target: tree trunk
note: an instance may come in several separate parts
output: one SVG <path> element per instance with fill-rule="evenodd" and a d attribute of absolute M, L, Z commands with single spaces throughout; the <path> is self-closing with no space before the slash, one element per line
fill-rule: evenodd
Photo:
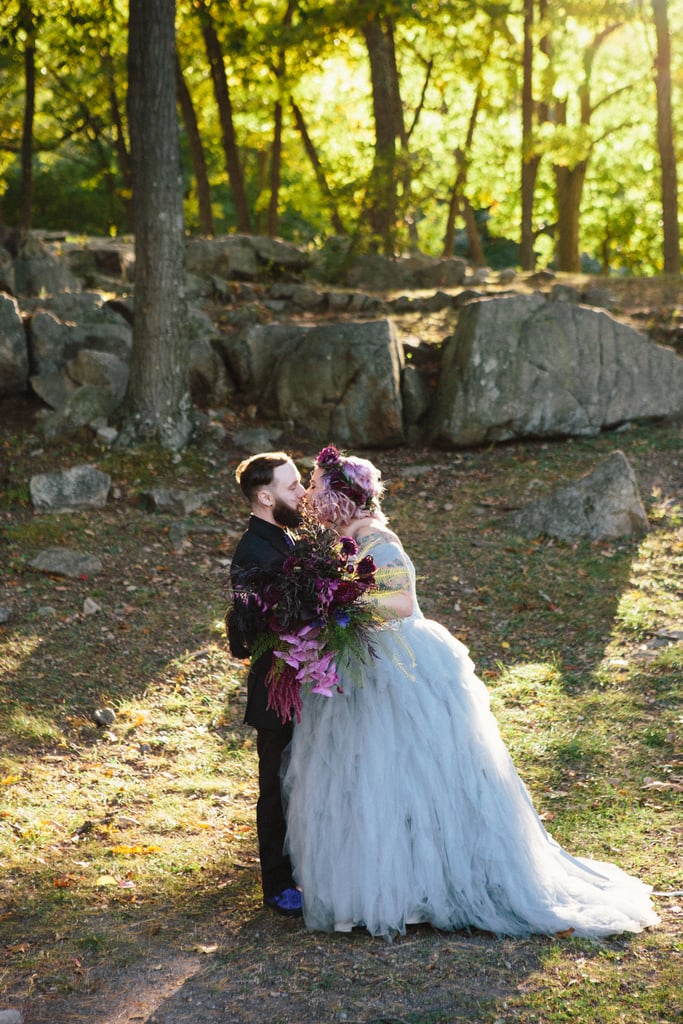
<path fill-rule="evenodd" d="M 334 197 L 328 183 L 313 142 L 309 135 L 305 121 L 301 112 L 297 105 L 292 101 L 291 106 L 297 129 L 301 137 L 305 150 L 313 169 L 319 189 L 328 206 L 332 223 L 337 234 L 342 235 L 347 233 L 338 211 Z"/>
<path fill-rule="evenodd" d="M 121 111 L 116 90 L 114 66 L 111 55 L 107 50 L 102 57 L 102 64 L 109 86 L 109 104 L 114 135 L 114 145 L 123 184 L 122 194 L 126 217 L 126 225 L 129 232 L 134 233 L 134 218 L 132 204 L 132 173 Z"/>
<path fill-rule="evenodd" d="M 523 270 L 533 270 L 536 264 L 535 241 L 539 233 L 534 229 L 533 216 L 536 184 L 542 156 L 540 152 L 536 153 L 534 143 L 534 121 L 539 125 L 548 120 L 548 104 L 546 100 L 535 101 L 534 96 L 534 45 L 533 30 L 535 22 L 535 9 L 537 4 L 539 23 L 544 23 L 547 15 L 548 0 L 524 0 L 524 14 L 523 82 L 522 91 L 522 159 L 521 176 L 520 264 Z M 551 42 L 550 37 L 546 32 L 538 43 L 539 50 L 548 61 L 551 55 Z"/>
<path fill-rule="evenodd" d="M 211 16 L 203 0 L 195 0 L 204 39 L 221 127 L 222 140 L 227 172 L 231 188 L 237 226 L 241 233 L 252 234 L 252 227 L 238 146 L 234 126 L 232 106 L 222 51 Z"/>
<path fill-rule="evenodd" d="M 583 188 L 592 147 L 590 143 L 584 147 L 584 156 L 569 166 L 554 164 L 557 217 L 557 269 L 562 272 L 578 272 L 580 268 L 579 241 L 580 211 Z M 591 83 L 593 66 L 599 49 L 608 37 L 621 26 L 616 20 L 604 27 L 583 50 L 584 77 L 576 86 L 579 102 L 581 128 L 586 130 L 590 126 L 593 110 L 591 103 Z M 566 126 L 568 102 L 566 97 L 553 105 L 553 119 L 556 125 Z"/>
<path fill-rule="evenodd" d="M 539 156 L 534 153 L 533 140 L 533 122 L 534 112 L 533 89 L 533 33 L 535 0 L 523 0 L 524 14 L 523 49 L 522 118 L 521 191 L 520 263 L 523 270 L 533 270 L 535 263 L 533 225 L 533 217 L 535 186 L 539 164 Z"/>
<path fill-rule="evenodd" d="M 188 141 L 189 150 L 195 176 L 198 204 L 199 226 L 200 233 L 205 236 L 214 236 L 214 228 L 210 188 L 205 156 L 194 107 L 189 89 L 185 81 L 179 61 L 176 54 L 176 80 L 177 96 Z"/>
<path fill-rule="evenodd" d="M 657 39 L 656 76 L 657 111 L 657 138 L 661 169 L 661 185 L 663 236 L 663 252 L 664 272 L 678 274 L 681 268 L 680 233 L 678 218 L 678 203 L 677 170 L 672 121 L 671 86 L 671 44 L 668 19 L 668 0 L 652 0 Z"/>
<path fill-rule="evenodd" d="M 486 266 L 486 259 L 483 250 L 480 235 L 472 207 L 468 199 L 464 198 L 462 204 L 462 209 L 469 246 L 469 254 L 470 262 L 476 266 Z"/>
<path fill-rule="evenodd" d="M 375 124 L 375 155 L 368 191 L 368 204 L 367 215 L 372 235 L 371 244 L 390 256 L 395 250 L 398 199 L 397 192 L 397 165 L 396 142 L 402 136 L 396 118 L 401 100 L 396 96 L 397 72 L 392 64 L 393 50 L 390 39 L 380 17 L 374 17 L 362 27 L 369 57 L 371 74 L 373 112 Z"/>
<path fill-rule="evenodd" d="M 455 149 L 454 156 L 457 170 L 450 198 L 443 247 L 443 256 L 447 258 L 453 255 L 455 236 L 455 223 L 457 215 L 461 213 L 465 219 L 470 248 L 470 259 L 477 264 L 485 264 L 481 241 L 471 209 L 463 193 L 467 178 L 468 168 L 474 133 L 482 97 L 482 82 L 480 78 L 469 120 L 464 149 Z"/>
<path fill-rule="evenodd" d="M 33 131 L 35 108 L 35 25 L 32 8 L 30 2 L 22 2 L 20 6 L 19 19 L 22 28 L 26 35 L 26 41 L 24 47 L 24 69 L 25 93 L 21 148 L 21 202 L 19 232 L 21 243 L 25 240 L 30 230 L 32 221 L 33 191 Z"/>
<path fill-rule="evenodd" d="M 554 170 L 556 186 L 557 218 L 557 270 L 561 272 L 576 273 L 580 271 L 579 239 L 580 209 L 581 199 L 588 161 L 584 160 L 571 167 L 555 165 Z"/>
<path fill-rule="evenodd" d="M 188 385 L 187 346 L 183 328 L 185 319 L 183 258 L 184 254 L 184 234 L 175 79 L 175 0 L 129 0 L 128 105 L 136 243 L 135 297 L 132 350 L 129 385 L 122 412 L 121 444 L 147 439 L 157 441 L 173 451 L 185 445 L 191 432 L 191 408 Z"/>
<path fill-rule="evenodd" d="M 274 237 L 278 234 L 279 220 L 279 195 L 282 148 L 282 133 L 283 115 L 281 103 L 276 102 L 274 112 L 274 125 L 273 140 L 270 158 L 270 194 L 268 210 L 268 222 L 267 229 L 269 237 Z"/>
<path fill-rule="evenodd" d="M 279 225 L 279 196 L 281 176 L 283 118 L 282 101 L 277 99 L 274 110 L 274 122 L 273 141 L 270 159 L 270 191 L 268 211 L 268 236 L 273 237 L 277 236 Z M 282 47 L 278 53 L 277 63 L 275 69 L 276 80 L 280 89 L 286 73 L 286 50 Z M 282 22 L 284 30 L 290 26 L 299 0 L 289 0 Z"/>

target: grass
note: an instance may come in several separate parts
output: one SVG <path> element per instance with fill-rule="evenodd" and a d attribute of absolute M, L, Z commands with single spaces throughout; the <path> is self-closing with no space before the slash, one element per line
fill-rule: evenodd
<path fill-rule="evenodd" d="M 451 1024 L 455 1021 L 626 1024 L 682 1020 L 681 897 L 661 897 L 662 927 L 650 933 L 596 943 L 539 938 L 512 941 L 419 928 L 389 946 L 363 935 L 308 935 L 298 923 L 276 919 L 260 907 L 254 814 L 256 765 L 253 733 L 242 725 L 245 672 L 226 652 L 222 626 L 224 569 L 246 515 L 231 474 L 239 458 L 205 444 L 175 460 L 152 451 L 100 452 L 87 437 L 41 452 L 33 436 L 7 432 L 3 441 L 13 484 L 0 496 L 3 571 L 0 601 L 13 615 L 0 632 L 0 943 L 0 1005 L 21 1005 L 42 1019 L 98 1020 L 102 992 L 162 957 L 189 956 L 193 997 L 229 1005 L 235 1021 L 400 1021 L 412 1024 Z M 594 439 L 508 446 L 461 454 L 426 451 L 371 452 L 388 481 L 387 511 L 417 565 L 423 609 L 466 641 L 489 690 L 506 741 L 550 832 L 573 852 L 616 861 L 668 893 L 683 890 L 680 825 L 683 784 L 680 611 L 683 546 L 680 507 L 680 430 L 661 424 Z M 507 509 L 582 474 L 618 446 L 635 466 L 652 528 L 646 537 L 570 545 L 516 537 L 506 525 Z M 60 516 L 34 515 L 27 500 L 30 474 L 84 461 L 110 472 L 116 495 L 102 511 Z M 99 555 L 105 568 L 88 580 L 40 575 L 28 565 L 41 548 L 58 544 Z M 139 496 L 150 485 L 212 491 L 206 508 L 182 518 L 151 513 Z M 92 712 L 105 706 L 116 713 L 111 726 L 97 727 Z M 404 467 L 421 463 L 429 472 L 411 478 Z M 97 599 L 101 612 L 84 614 L 85 598 Z M 181 523 L 185 541 L 178 547 L 171 528 Z"/>

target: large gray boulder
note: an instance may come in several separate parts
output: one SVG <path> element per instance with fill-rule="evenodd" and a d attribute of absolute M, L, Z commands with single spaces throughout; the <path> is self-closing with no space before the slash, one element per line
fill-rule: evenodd
<path fill-rule="evenodd" d="M 125 316 L 95 293 L 61 294 L 36 305 L 29 320 L 29 349 L 34 371 L 30 378 L 31 389 L 51 408 L 59 411 L 63 424 L 80 426 L 94 418 L 108 415 L 120 402 L 125 392 L 128 376 L 128 363 L 132 346 L 132 328 Z"/>
<path fill-rule="evenodd" d="M 14 296 L 16 289 L 16 283 L 13 257 L 7 249 L 0 245 L 0 291 L 7 292 Z"/>
<path fill-rule="evenodd" d="M 8 295 L 0 292 L 0 397 L 23 393 L 28 385 L 29 367 L 26 337 L 17 302 Z"/>
<path fill-rule="evenodd" d="M 403 351 L 393 324 L 387 320 L 328 324 L 311 327 L 289 324 L 260 325 L 249 328 L 236 337 L 222 339 L 223 350 L 232 375 L 240 387 L 258 406 L 263 415 L 289 425 L 314 441 L 330 441 L 345 446 L 393 446 L 403 441 L 401 378 Z"/>
<path fill-rule="evenodd" d="M 289 243 L 276 238 L 264 236 L 254 236 L 249 239 L 256 253 L 261 264 L 271 270 L 299 272 L 307 268 L 310 262 L 310 257 L 306 252 Z"/>
<path fill-rule="evenodd" d="M 61 547 L 44 549 L 32 560 L 28 563 L 31 568 L 49 575 L 64 576 L 75 579 L 88 577 L 102 571 L 103 565 L 99 558 Z"/>
<path fill-rule="evenodd" d="M 190 391 L 192 399 L 198 406 L 205 407 L 210 405 L 221 406 L 227 402 L 231 389 L 225 365 L 216 346 L 219 334 L 213 322 L 207 314 L 195 305 L 191 304 L 187 307 L 183 334 L 188 350 L 188 370 Z"/>
<path fill-rule="evenodd" d="M 111 394 L 111 409 L 116 408 L 120 403 L 125 395 L 129 376 L 129 365 L 110 352 L 88 349 L 81 349 L 74 358 L 66 364 L 66 373 L 76 385 L 93 385 Z"/>
<path fill-rule="evenodd" d="M 649 524 L 640 496 L 634 471 L 623 453 L 616 451 L 593 471 L 573 483 L 556 490 L 549 495 L 533 502 L 512 514 L 510 521 L 513 530 L 526 537 L 549 536 L 570 542 L 583 538 L 591 540 L 610 539 L 649 530 Z"/>
<path fill-rule="evenodd" d="M 84 243 L 63 243 L 62 250 L 67 264 L 71 272 L 89 287 L 95 286 L 101 278 L 120 280 L 124 282 L 130 282 L 134 279 L 135 249 L 133 240 L 99 238 L 91 237 Z"/>
<path fill-rule="evenodd" d="M 652 343 L 639 333 L 604 312 L 584 307 L 549 301 L 537 294 L 485 299 L 463 306 L 455 334 L 445 345 L 440 380 L 430 432 L 431 440 L 446 447 L 461 447 L 528 436 L 592 435 L 630 420 L 674 416 L 683 412 L 683 360 L 673 352 Z"/>
<path fill-rule="evenodd" d="M 377 291 L 390 291 L 396 289 L 415 289 L 441 287 L 457 287 L 465 281 L 466 267 L 465 262 L 457 258 L 443 259 L 434 259 L 423 255 L 419 256 L 399 258 L 391 258 L 376 254 L 363 254 L 352 259 L 345 275 L 345 283 L 352 288 L 361 286 Z"/>
<path fill-rule="evenodd" d="M 31 478 L 29 485 L 32 502 L 35 509 L 40 512 L 68 512 L 103 507 L 106 503 L 111 486 L 111 477 L 91 465 L 81 465 L 53 473 L 37 474 Z"/>
<path fill-rule="evenodd" d="M 41 432 L 47 437 L 56 437 L 70 433 L 74 429 L 88 425 L 95 427 L 107 421 L 110 415 L 116 408 L 118 404 L 110 388 L 87 383 L 77 387 L 68 397 L 63 405 L 43 419 L 40 425 Z"/>
<path fill-rule="evenodd" d="M 77 292 L 81 290 L 81 282 L 70 270 L 61 253 L 55 251 L 44 243 L 36 236 L 31 235 L 24 244 L 14 262 L 16 293 L 26 296 L 52 295 L 62 292 Z"/>
<path fill-rule="evenodd" d="M 26 303 L 27 309 L 31 314 L 29 337 L 31 361 L 39 374 L 45 367 L 62 366 L 69 360 L 75 357 L 82 347 L 110 353 L 125 361 L 129 358 L 132 347 L 132 329 L 130 323 L 99 296 L 89 293 L 78 295 L 63 295 L 37 305 L 33 309 Z"/>
<path fill-rule="evenodd" d="M 298 272 L 304 270 L 310 261 L 308 254 L 287 242 L 272 238 L 240 235 L 228 235 L 209 239 L 202 238 L 190 239 L 186 244 L 186 268 L 189 273 L 203 277 L 214 275 L 224 279 L 253 280 L 264 271 L 275 272 Z"/>
<path fill-rule="evenodd" d="M 23 304 L 25 310 L 31 313 L 31 341 L 33 362 L 38 364 L 42 355 L 52 363 L 71 357 L 82 347 L 109 352 L 125 361 L 129 358 L 132 348 L 132 311 L 127 308 L 125 301 L 107 301 L 97 292 L 84 292 L 79 294 L 65 293 L 40 300 L 27 300 Z M 61 327 L 59 331 L 55 328 L 43 339 L 44 328 L 41 317 L 50 316 Z M 62 351 L 56 355 L 54 351 L 55 343 Z"/>

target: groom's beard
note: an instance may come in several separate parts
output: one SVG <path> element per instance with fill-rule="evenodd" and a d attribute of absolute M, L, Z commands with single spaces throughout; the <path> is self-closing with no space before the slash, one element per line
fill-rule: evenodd
<path fill-rule="evenodd" d="M 273 509 L 273 517 L 276 523 L 283 528 L 295 529 L 301 524 L 303 517 L 301 512 L 297 508 L 293 508 L 280 499 L 276 499 Z"/>

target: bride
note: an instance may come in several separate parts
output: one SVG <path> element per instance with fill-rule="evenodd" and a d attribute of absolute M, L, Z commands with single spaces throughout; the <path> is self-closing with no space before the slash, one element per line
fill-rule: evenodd
<path fill-rule="evenodd" d="M 408 924 L 427 922 L 440 929 L 475 927 L 502 935 L 552 934 L 562 932 L 597 937 L 628 931 L 637 932 L 658 922 L 646 885 L 609 863 L 573 857 L 559 846 L 545 830 L 514 767 L 489 708 L 487 689 L 475 674 L 466 648 L 439 624 L 424 617 L 416 600 L 414 568 L 381 508 L 382 487 L 379 470 L 368 460 L 344 456 L 330 445 L 319 453 L 306 500 L 322 521 L 359 544 L 358 558 L 371 554 L 378 568 L 372 599 L 385 624 L 372 637 L 376 655 L 363 666 L 363 680 L 345 679 L 344 666 L 338 666 L 342 691 L 331 697 L 306 693 L 283 782 L 287 805 L 287 847 L 303 897 L 304 920 L 310 930 L 347 931 L 359 925 L 378 937 L 404 934 Z"/>

